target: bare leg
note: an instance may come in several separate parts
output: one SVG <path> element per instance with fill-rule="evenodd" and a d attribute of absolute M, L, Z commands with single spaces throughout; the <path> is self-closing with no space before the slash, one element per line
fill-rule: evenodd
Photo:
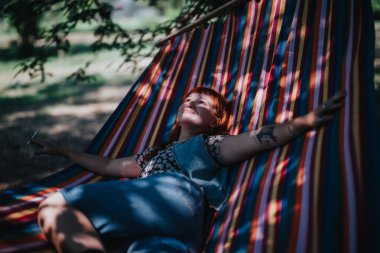
<path fill-rule="evenodd" d="M 47 239 L 51 241 L 59 253 L 66 252 L 83 252 L 87 250 L 97 250 L 101 252 L 105 252 L 104 246 L 102 244 L 99 235 L 87 217 L 81 212 L 67 205 L 66 202 L 61 193 L 57 192 L 49 197 L 40 204 L 38 219 L 42 231 Z"/>

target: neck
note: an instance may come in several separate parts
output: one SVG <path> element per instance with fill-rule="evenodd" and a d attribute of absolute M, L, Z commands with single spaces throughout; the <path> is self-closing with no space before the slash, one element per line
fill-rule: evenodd
<path fill-rule="evenodd" d="M 193 131 L 185 129 L 182 128 L 179 136 L 178 141 L 185 141 L 199 134 L 199 132 L 195 131 Z"/>

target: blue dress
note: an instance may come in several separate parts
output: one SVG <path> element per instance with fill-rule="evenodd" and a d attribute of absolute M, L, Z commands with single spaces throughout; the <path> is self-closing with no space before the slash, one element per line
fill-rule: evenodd
<path fill-rule="evenodd" d="M 187 141 L 169 145 L 149 161 L 145 161 L 143 157 L 153 150 L 151 148 L 136 156 L 136 161 L 143 168 L 139 179 L 120 181 L 111 181 L 78 186 L 60 190 L 69 205 L 83 212 L 89 219 L 102 237 L 126 237 L 136 239 L 129 249 L 130 253 L 136 250 L 143 252 L 161 252 L 157 249 L 167 252 L 199 252 L 202 245 L 205 201 L 217 210 L 221 207 L 226 199 L 227 193 L 225 186 L 225 171 L 218 160 L 219 153 L 218 149 L 223 136 L 207 136 L 199 135 Z"/>

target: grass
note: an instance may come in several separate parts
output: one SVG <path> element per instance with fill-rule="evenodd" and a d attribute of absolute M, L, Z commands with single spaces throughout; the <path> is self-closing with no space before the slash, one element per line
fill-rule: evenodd
<path fill-rule="evenodd" d="M 47 81 L 47 84 L 54 84 L 59 80 L 64 78 L 75 71 L 79 68 L 84 67 L 86 62 L 93 61 L 93 62 L 88 68 L 88 73 L 97 77 L 101 76 L 96 74 L 102 69 L 102 74 L 101 79 L 96 81 L 109 81 L 112 79 L 119 79 L 126 74 L 123 72 L 132 66 L 130 65 L 126 65 L 119 70 L 117 69 L 123 61 L 123 59 L 117 51 L 102 51 L 94 55 L 90 49 L 89 51 L 87 46 L 74 47 L 75 54 L 73 53 L 50 59 L 46 66 L 46 72 L 50 74 Z M 17 86 L 19 87 L 27 85 L 34 85 L 38 80 L 31 81 L 27 75 L 23 74 L 15 78 L 13 78 L 17 68 L 18 60 L 12 58 L 12 60 L 0 62 L 0 94 L 5 91 L 10 87 Z"/>
<path fill-rule="evenodd" d="M 54 83 L 49 83 L 48 85 L 44 85 L 40 83 L 30 84 L 19 87 L 11 86 L 6 89 L 7 91 L 11 91 L 16 89 L 22 95 L 16 96 L 4 96 L 0 95 L 0 108 L 2 108 L 2 111 L 0 111 L 0 115 L 4 115 L 30 107 L 31 104 L 38 104 L 40 108 L 48 105 L 52 105 L 56 104 L 61 103 L 69 98 L 75 101 L 79 101 L 83 94 L 85 90 L 92 90 L 104 85 L 105 85 L 105 82 L 100 75 L 96 78 L 96 82 L 86 84 L 78 85 L 73 85 L 65 81 Z M 25 91 L 31 88 L 32 86 L 35 90 L 35 92 L 29 94 Z"/>

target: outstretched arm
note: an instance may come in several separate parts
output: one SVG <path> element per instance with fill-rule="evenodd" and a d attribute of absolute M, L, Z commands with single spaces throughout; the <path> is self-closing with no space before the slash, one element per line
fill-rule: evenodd
<path fill-rule="evenodd" d="M 35 155 L 46 154 L 66 157 L 66 158 L 88 170 L 100 175 L 114 177 L 137 177 L 140 173 L 141 170 L 135 161 L 133 156 L 124 158 L 115 159 L 111 159 L 107 157 L 84 153 L 61 147 L 45 141 L 33 139 L 29 140 L 36 148 Z"/>
<path fill-rule="evenodd" d="M 259 152 L 279 147 L 290 142 L 297 137 L 312 129 L 318 128 L 330 121 L 334 118 L 334 113 L 340 109 L 343 105 L 343 101 L 345 96 L 345 92 L 339 92 L 328 100 L 321 106 L 305 115 L 281 124 L 264 126 L 259 129 L 233 136 L 229 136 L 225 137 L 220 146 L 220 159 L 223 164 L 229 165 L 241 162 L 250 158 Z"/>

